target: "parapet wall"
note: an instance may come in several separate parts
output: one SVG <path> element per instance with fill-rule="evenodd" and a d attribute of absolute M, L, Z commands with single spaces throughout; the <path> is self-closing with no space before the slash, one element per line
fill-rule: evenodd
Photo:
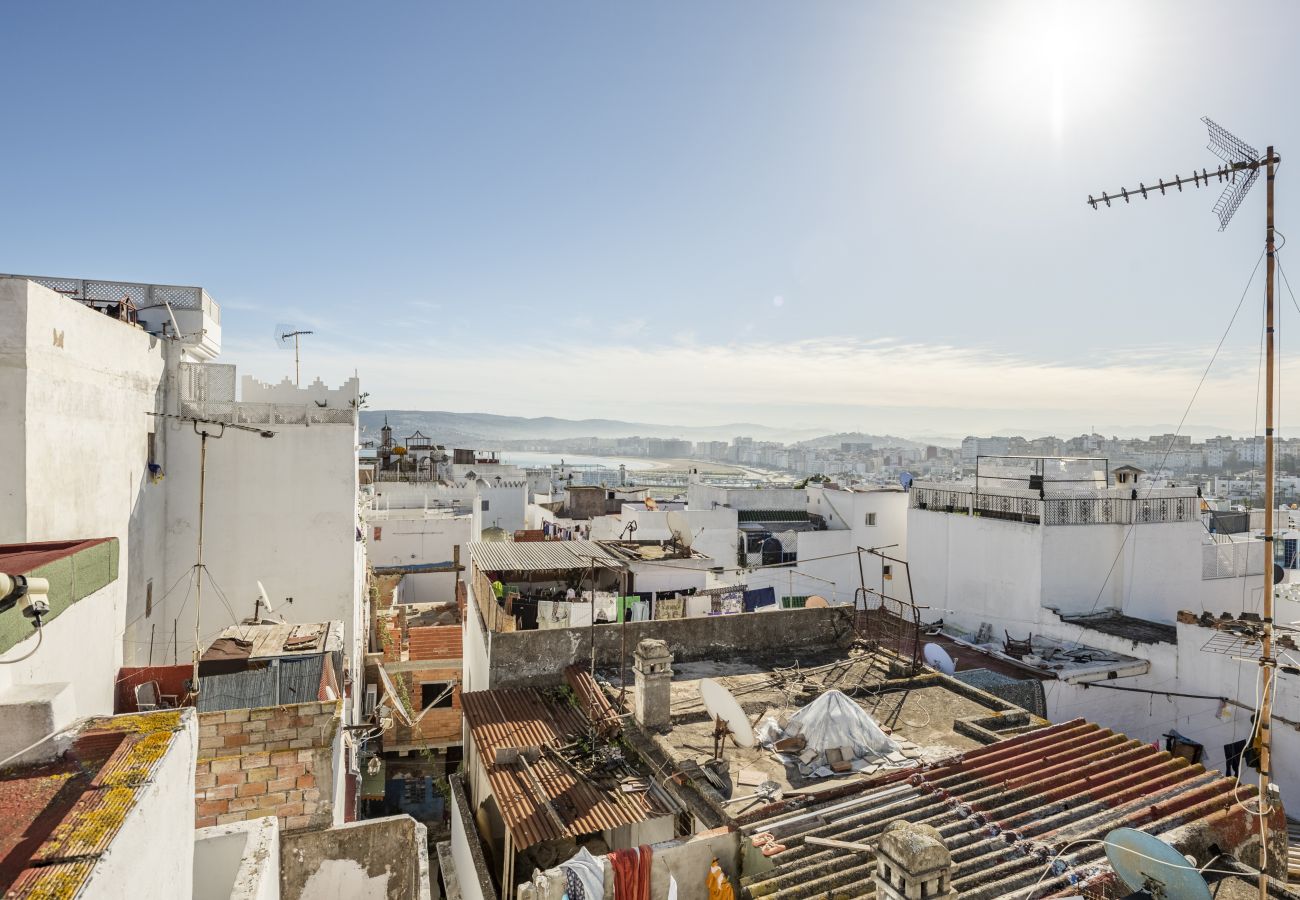
<path fill-rule="evenodd" d="M 200 742 L 195 777 L 196 828 L 277 815 L 282 831 L 329 827 L 333 820 L 333 742 L 340 723 L 341 701 L 324 701 L 278 707 L 204 712 L 199 717 Z"/>
<path fill-rule="evenodd" d="M 740 651 L 750 657 L 769 655 L 792 660 L 808 650 L 847 645 L 853 638 L 853 608 L 835 607 L 626 623 L 562 629 L 519 631 L 491 634 L 490 687 L 501 688 L 559 684 L 565 666 L 591 659 L 591 636 L 594 630 L 598 666 L 618 666 L 624 645 L 630 667 L 632 650 L 642 638 L 666 640 L 675 661 L 726 659 Z"/>

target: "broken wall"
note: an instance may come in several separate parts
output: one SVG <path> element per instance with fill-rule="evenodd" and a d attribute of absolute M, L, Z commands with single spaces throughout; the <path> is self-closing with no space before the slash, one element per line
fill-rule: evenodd
<path fill-rule="evenodd" d="M 354 900 L 429 900 L 431 892 L 426 828 L 406 814 L 357 822 L 326 830 L 305 832 L 281 836 L 280 900 L 333 900 L 344 897 Z"/>

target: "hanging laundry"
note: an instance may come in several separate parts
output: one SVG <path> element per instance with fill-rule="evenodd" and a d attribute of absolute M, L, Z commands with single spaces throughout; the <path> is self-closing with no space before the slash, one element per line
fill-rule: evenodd
<path fill-rule="evenodd" d="M 681 597 L 661 597 L 656 600 L 655 607 L 655 620 L 679 619 L 684 617 L 684 604 Z"/>
<path fill-rule="evenodd" d="M 584 846 L 571 858 L 559 866 L 565 872 L 567 893 L 571 900 L 604 900 L 604 871 L 603 866 Z"/>
<path fill-rule="evenodd" d="M 642 844 L 639 848 L 614 851 L 608 855 L 615 878 L 615 900 L 650 900 L 650 891 L 649 887 L 652 858 L 652 848 L 648 845 Z"/>
<path fill-rule="evenodd" d="M 744 611 L 743 600 L 743 592 L 735 591 L 721 595 L 720 614 L 738 614 Z"/>
<path fill-rule="evenodd" d="M 689 596 L 685 598 L 685 614 L 687 618 L 700 617 L 710 615 L 713 611 L 713 597 L 709 595 L 700 595 L 699 594 Z"/>
<path fill-rule="evenodd" d="M 762 607 L 776 605 L 775 589 L 770 587 L 748 590 L 743 593 L 743 604 L 745 611 L 752 612 Z"/>
<path fill-rule="evenodd" d="M 734 900 L 734 890 L 729 880 L 721 868 L 716 857 L 711 862 L 706 882 L 707 891 L 709 900 Z"/>

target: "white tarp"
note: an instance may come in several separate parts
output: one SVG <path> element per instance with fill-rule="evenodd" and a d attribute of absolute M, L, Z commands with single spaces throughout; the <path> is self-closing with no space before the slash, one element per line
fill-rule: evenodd
<path fill-rule="evenodd" d="M 829 750 L 852 748 L 854 758 L 882 757 L 899 750 L 898 746 L 886 735 L 865 710 L 839 690 L 828 690 L 791 717 L 785 727 L 784 732 L 789 737 L 804 736 L 807 749 L 816 751 L 821 756 Z"/>

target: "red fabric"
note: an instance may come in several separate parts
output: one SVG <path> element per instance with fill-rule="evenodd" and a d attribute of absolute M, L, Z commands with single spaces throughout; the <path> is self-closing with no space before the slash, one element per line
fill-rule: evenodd
<path fill-rule="evenodd" d="M 642 844 L 638 850 L 629 849 L 615 851 L 609 855 L 615 878 L 615 900 L 650 900 L 650 872 L 652 860 L 652 850 L 650 846 Z"/>

